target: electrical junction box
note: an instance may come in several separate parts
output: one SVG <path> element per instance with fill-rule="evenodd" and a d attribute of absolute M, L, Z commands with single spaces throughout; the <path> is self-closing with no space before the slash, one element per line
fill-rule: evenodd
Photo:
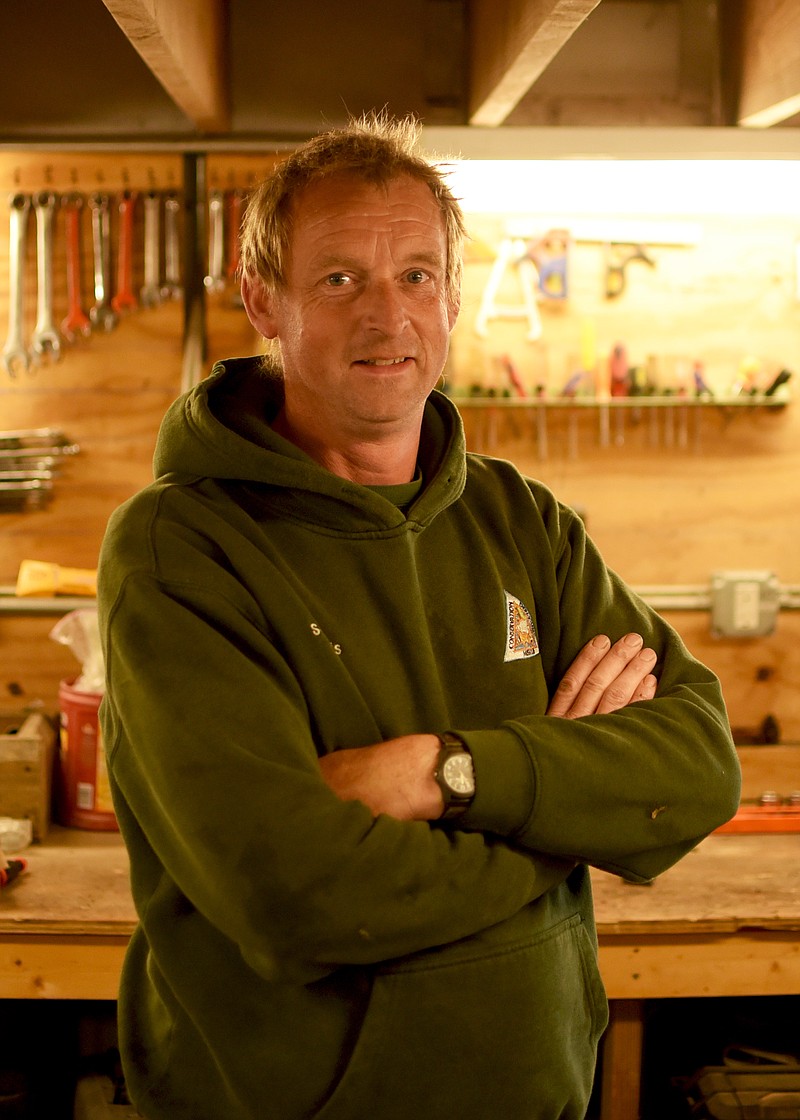
<path fill-rule="evenodd" d="M 780 604 L 780 586 L 774 573 L 761 570 L 749 571 L 723 571 L 712 574 L 711 593 L 711 629 L 715 637 L 755 637 L 769 635 L 774 631 Z"/>

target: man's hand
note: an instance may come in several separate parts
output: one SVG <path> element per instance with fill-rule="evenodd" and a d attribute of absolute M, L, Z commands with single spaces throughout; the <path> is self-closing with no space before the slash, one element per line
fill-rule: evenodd
<path fill-rule="evenodd" d="M 340 750 L 324 756 L 319 761 L 322 777 L 332 791 L 342 800 L 360 800 L 376 815 L 385 813 L 401 820 L 435 820 L 441 816 L 443 805 L 441 792 L 433 777 L 440 744 L 438 736 L 431 734 L 414 734 L 359 748 Z M 656 662 L 655 651 L 644 649 L 642 636 L 630 633 L 614 644 L 605 636 L 597 636 L 580 652 L 560 683 L 548 710 L 547 715 L 569 718 L 613 712 L 635 701 L 653 698 L 656 690 L 656 679 L 651 672 Z"/>
<path fill-rule="evenodd" d="M 322 757 L 319 762 L 323 778 L 330 788 L 343 800 L 360 800 L 370 808 L 375 816 L 386 813 L 400 820 L 436 820 L 443 811 L 442 794 L 433 777 L 440 745 L 438 736 L 431 734 L 414 734 L 360 748 L 340 750 Z"/>
<path fill-rule="evenodd" d="M 615 712 L 633 702 L 651 699 L 655 696 L 657 681 L 652 672 L 656 662 L 656 654 L 651 648 L 644 648 L 642 636 L 631 632 L 612 645 L 607 636 L 599 635 L 585 646 L 565 674 L 547 710 L 548 715 L 567 718 Z"/>

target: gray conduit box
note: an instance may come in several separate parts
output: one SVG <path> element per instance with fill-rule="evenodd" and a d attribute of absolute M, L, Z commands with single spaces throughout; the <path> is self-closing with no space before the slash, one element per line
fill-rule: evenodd
<path fill-rule="evenodd" d="M 762 570 L 748 571 L 720 571 L 712 574 L 711 589 L 711 630 L 715 637 L 755 637 L 769 635 L 774 631 L 780 604 L 780 586 L 774 573 Z"/>

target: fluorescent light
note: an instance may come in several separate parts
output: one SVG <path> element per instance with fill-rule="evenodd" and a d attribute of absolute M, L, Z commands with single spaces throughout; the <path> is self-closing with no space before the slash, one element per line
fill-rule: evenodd
<path fill-rule="evenodd" d="M 800 111 L 800 95 L 794 95 L 790 97 L 752 113 L 740 119 L 739 124 L 744 127 L 759 128 L 767 128 L 786 120 Z"/>
<path fill-rule="evenodd" d="M 659 159 L 655 160 L 611 159 L 557 159 L 553 160 L 477 160 L 455 161 L 448 165 L 448 182 L 467 213 L 523 214 L 554 213 L 577 216 L 697 216 L 705 214 L 725 215 L 800 215 L 800 159 Z"/>

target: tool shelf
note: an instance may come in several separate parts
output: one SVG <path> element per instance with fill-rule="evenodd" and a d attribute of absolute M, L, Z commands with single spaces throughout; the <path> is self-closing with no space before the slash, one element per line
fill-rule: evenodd
<path fill-rule="evenodd" d="M 591 396 L 559 397 L 525 397 L 498 395 L 472 395 L 453 392 L 450 397 L 458 408 L 539 408 L 552 409 L 593 408 L 630 409 L 673 408 L 710 409 L 732 408 L 750 410 L 765 408 L 773 409 L 782 408 L 788 403 L 788 397 L 768 396 L 764 395 L 720 397 L 685 397 L 665 395 L 616 397 L 602 398 Z"/>

